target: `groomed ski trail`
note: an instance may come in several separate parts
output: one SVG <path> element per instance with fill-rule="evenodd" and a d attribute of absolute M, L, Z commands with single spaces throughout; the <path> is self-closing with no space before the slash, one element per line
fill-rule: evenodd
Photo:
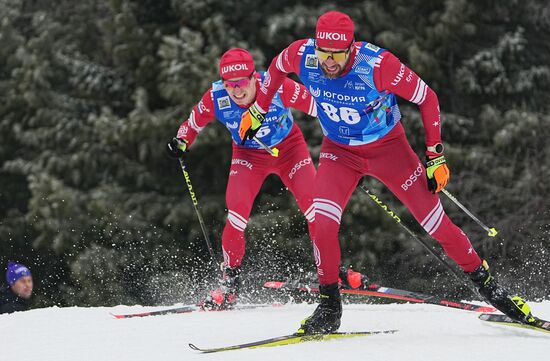
<path fill-rule="evenodd" d="M 77 360 L 82 361 L 221 360 L 249 361 L 256 360 L 277 361 L 286 360 L 323 361 L 346 360 L 408 361 L 435 360 L 460 361 L 471 359 L 510 361 L 539 358 L 550 352 L 550 335 L 528 330 L 502 326 L 480 321 L 475 313 L 430 305 L 411 304 L 363 305 L 345 305 L 341 332 L 373 330 L 398 329 L 397 333 L 363 338 L 306 343 L 269 348 L 238 350 L 220 354 L 202 354 L 189 348 L 188 342 L 205 347 L 213 347 L 250 342 L 292 333 L 298 328 L 299 321 L 313 311 L 315 306 L 302 304 L 223 312 L 200 312 L 128 319 L 114 319 L 109 313 L 127 313 L 148 311 L 156 308 L 136 306 L 120 306 L 109 308 L 50 308 L 0 316 L 0 346 L 2 350 L 2 359 L 24 361 L 52 361 Z M 550 318 L 550 300 L 542 303 L 530 303 L 535 315 L 546 319 Z"/>

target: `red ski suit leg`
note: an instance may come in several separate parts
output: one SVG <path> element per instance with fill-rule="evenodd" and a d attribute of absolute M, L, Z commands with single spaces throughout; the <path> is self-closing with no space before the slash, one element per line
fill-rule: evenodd
<path fill-rule="evenodd" d="M 402 125 L 398 124 L 388 135 L 377 141 L 363 146 L 349 146 L 335 143 L 325 138 L 322 146 L 314 193 L 314 204 L 316 211 L 316 224 L 314 242 L 314 251 L 321 285 L 338 282 L 338 270 L 340 263 L 340 247 L 338 236 L 342 212 L 362 175 L 370 175 L 380 180 L 398 197 L 427 232 L 441 244 L 447 254 L 466 272 L 472 271 L 481 264 L 481 260 L 473 248 L 467 236 L 445 214 L 438 196 L 428 191 L 425 171 L 423 165 L 408 143 Z"/>
<path fill-rule="evenodd" d="M 253 203 L 266 177 L 273 173 L 278 175 L 295 197 L 300 209 L 307 219 L 311 237 L 315 211 L 312 205 L 312 185 L 314 181 L 316 172 L 303 136 L 299 128 L 295 125 L 288 136 L 276 146 L 280 152 L 280 157 L 273 157 L 264 150 L 245 148 L 234 145 L 232 163 L 226 193 L 226 200 L 228 211 L 227 219 L 222 236 L 222 245 L 224 257 L 224 264 L 232 268 L 240 266 L 245 253 L 245 231 Z"/>
<path fill-rule="evenodd" d="M 269 167 L 264 161 L 266 152 L 254 149 L 241 148 L 234 145 L 232 158 L 228 182 L 226 190 L 226 203 L 228 211 L 226 223 L 222 235 L 222 248 L 224 259 L 224 265 L 232 268 L 240 266 L 245 252 L 245 239 L 244 234 L 253 203 L 265 179 L 269 173 Z"/>
<path fill-rule="evenodd" d="M 315 214 L 313 203 L 313 186 L 316 174 L 316 170 L 314 166 L 306 143 L 301 132 L 292 132 L 289 136 L 288 142 L 285 142 L 284 147 L 279 147 L 283 158 L 279 165 L 274 171 L 280 178 L 284 184 L 294 196 L 298 206 L 307 221 L 310 239 L 314 236 Z"/>

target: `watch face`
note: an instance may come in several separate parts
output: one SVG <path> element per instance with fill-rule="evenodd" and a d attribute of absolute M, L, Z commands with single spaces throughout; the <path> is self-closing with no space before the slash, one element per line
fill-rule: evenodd
<path fill-rule="evenodd" d="M 442 143 L 439 143 L 432 146 L 428 147 L 428 150 L 437 154 L 442 154 L 444 150 L 444 147 Z"/>

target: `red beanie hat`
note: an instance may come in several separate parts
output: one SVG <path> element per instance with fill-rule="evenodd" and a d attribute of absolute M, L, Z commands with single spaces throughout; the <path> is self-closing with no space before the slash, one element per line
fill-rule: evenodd
<path fill-rule="evenodd" d="M 321 48 L 345 49 L 349 47 L 354 37 L 354 24 L 350 17 L 343 13 L 335 11 L 329 11 L 318 18 L 316 29 L 316 45 Z"/>
<path fill-rule="evenodd" d="M 242 77 L 248 77 L 255 71 L 255 65 L 251 54 L 247 51 L 241 48 L 233 48 L 224 53 L 220 59 L 219 69 L 221 78 L 224 80 Z"/>

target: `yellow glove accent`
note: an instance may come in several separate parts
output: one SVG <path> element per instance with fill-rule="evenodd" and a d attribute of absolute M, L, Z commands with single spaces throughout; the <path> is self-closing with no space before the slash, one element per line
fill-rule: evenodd
<path fill-rule="evenodd" d="M 265 114 L 264 114 L 258 110 L 257 106 L 254 103 L 247 111 L 243 113 L 240 124 L 239 129 L 239 135 L 243 143 L 247 139 L 253 139 L 253 138 L 265 119 Z"/>
<path fill-rule="evenodd" d="M 432 193 L 436 193 L 441 191 L 448 183 L 450 176 L 450 171 L 446 164 L 445 156 L 441 155 L 436 157 L 431 158 L 429 157 L 426 166 L 426 172 L 428 183 L 428 188 Z"/>

